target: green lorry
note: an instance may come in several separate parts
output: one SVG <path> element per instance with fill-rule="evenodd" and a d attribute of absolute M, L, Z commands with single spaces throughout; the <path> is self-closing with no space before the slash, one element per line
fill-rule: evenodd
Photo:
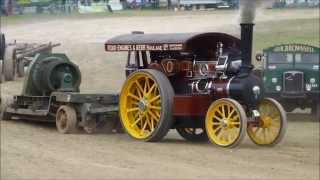
<path fill-rule="evenodd" d="M 316 120 L 320 120 L 320 100 L 319 96 L 320 92 L 319 90 L 320 82 L 319 59 L 319 47 L 301 44 L 282 44 L 263 49 L 263 55 L 257 55 L 257 60 L 263 59 L 263 70 L 257 71 L 262 77 L 263 79 L 267 96 L 272 97 L 280 101 L 287 111 L 293 111 L 296 107 L 305 108 L 311 108 L 312 115 Z"/>

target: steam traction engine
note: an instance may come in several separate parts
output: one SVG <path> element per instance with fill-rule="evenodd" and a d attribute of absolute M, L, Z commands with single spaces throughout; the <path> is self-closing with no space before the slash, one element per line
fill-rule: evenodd
<path fill-rule="evenodd" d="M 147 141 L 159 141 L 166 135 L 169 130 L 175 128 L 182 137 L 191 141 L 210 141 L 215 144 L 224 147 L 233 147 L 239 144 L 247 132 L 252 141 L 259 145 L 274 145 L 280 142 L 285 133 L 286 125 L 286 115 L 281 105 L 275 100 L 268 98 L 264 98 L 264 88 L 261 80 L 251 73 L 253 67 L 251 63 L 252 37 L 253 24 L 241 24 L 241 40 L 233 36 L 222 33 L 159 34 L 145 34 L 141 32 L 135 32 L 131 34 L 117 36 L 107 41 L 105 45 L 106 51 L 128 51 L 126 70 L 127 79 L 123 86 L 120 96 L 119 108 L 121 121 L 128 134 L 134 138 Z"/>

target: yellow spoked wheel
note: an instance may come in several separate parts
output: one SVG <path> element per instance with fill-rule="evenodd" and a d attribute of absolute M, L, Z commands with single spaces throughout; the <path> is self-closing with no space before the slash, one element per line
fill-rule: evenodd
<path fill-rule="evenodd" d="M 261 122 L 258 126 L 253 124 L 249 124 L 247 130 L 248 134 L 250 138 L 255 144 L 262 145 L 275 145 L 279 143 L 283 138 L 285 134 L 287 121 L 286 118 L 286 113 L 281 105 L 275 100 L 271 98 L 264 98 L 260 103 L 258 107 L 259 113 L 260 111 Z"/>
<path fill-rule="evenodd" d="M 132 73 L 125 82 L 120 95 L 120 111 L 121 121 L 127 133 L 134 138 L 147 141 L 159 141 L 165 136 L 171 127 L 172 121 L 172 109 L 174 92 L 170 83 L 166 76 L 157 70 L 142 70 Z"/>
<path fill-rule="evenodd" d="M 247 122 L 247 118 L 244 110 L 242 106 L 236 101 L 232 99 L 228 98 L 224 98 L 216 101 L 212 103 L 207 112 L 205 123 L 206 131 L 210 141 L 214 144 L 224 147 L 234 147 L 238 145 L 244 139 Z"/>

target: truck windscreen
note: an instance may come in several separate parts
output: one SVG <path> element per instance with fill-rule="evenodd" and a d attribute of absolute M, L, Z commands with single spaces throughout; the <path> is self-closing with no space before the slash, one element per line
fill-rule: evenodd
<path fill-rule="evenodd" d="M 295 53 L 295 63 L 308 64 L 319 64 L 319 54 L 315 53 L 305 53 L 301 54 L 297 53 L 296 55 Z"/>
<path fill-rule="evenodd" d="M 270 52 L 272 53 L 268 53 L 268 58 L 267 56 L 268 62 L 268 63 L 273 64 L 284 64 L 293 63 L 293 54 L 291 53 L 282 53 Z"/>

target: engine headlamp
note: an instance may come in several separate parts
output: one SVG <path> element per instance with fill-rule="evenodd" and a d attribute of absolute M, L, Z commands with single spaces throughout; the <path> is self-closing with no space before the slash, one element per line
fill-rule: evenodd
<path fill-rule="evenodd" d="M 256 99 L 258 99 L 259 96 L 261 92 L 260 91 L 260 87 L 258 86 L 253 86 L 252 91 Z"/>
<path fill-rule="evenodd" d="M 311 84 L 306 84 L 306 89 L 307 91 L 311 91 Z"/>
<path fill-rule="evenodd" d="M 315 78 L 310 78 L 310 83 L 313 84 L 317 81 L 316 80 Z"/>

